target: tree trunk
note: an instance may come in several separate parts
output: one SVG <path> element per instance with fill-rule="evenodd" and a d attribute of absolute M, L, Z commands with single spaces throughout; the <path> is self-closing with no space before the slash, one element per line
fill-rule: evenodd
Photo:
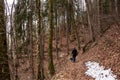
<path fill-rule="evenodd" d="M 48 51 L 49 57 L 49 66 L 50 74 L 52 77 L 55 73 L 55 72 L 53 61 L 53 57 L 52 50 L 52 46 L 53 42 L 52 44 L 53 38 L 53 29 L 54 25 L 53 22 L 53 1 L 55 0 L 49 0 L 49 21 L 50 19 L 49 24 L 50 28 L 49 29 L 49 47 Z"/>
<path fill-rule="evenodd" d="M 57 11 L 58 13 L 57 9 L 55 13 L 56 17 L 56 29 L 55 27 L 56 31 L 55 34 L 56 32 L 56 38 L 55 36 L 56 42 L 56 52 L 57 60 L 59 58 L 58 49 L 58 22 L 57 24 L 58 20 L 58 16 L 57 13 L 58 15 Z"/>
<path fill-rule="evenodd" d="M 41 7 L 41 1 L 40 0 L 36 0 L 37 16 L 38 16 L 38 54 L 37 55 L 38 59 L 37 57 L 38 65 L 38 69 L 37 76 L 37 80 L 44 80 L 44 73 L 43 64 L 43 60 L 42 47 L 42 36 L 41 32 L 42 34 L 41 25 L 41 9 L 40 11 Z"/>
<path fill-rule="evenodd" d="M 16 51 L 17 47 L 17 42 L 16 37 L 16 33 L 15 29 L 16 31 L 15 26 L 13 23 L 14 22 L 13 15 L 13 7 L 14 7 L 12 3 L 11 13 L 10 18 L 10 27 L 11 31 L 10 29 L 11 33 L 11 39 L 10 37 L 11 41 L 11 45 L 10 43 L 11 47 L 11 53 L 12 59 L 11 57 L 12 61 L 11 68 L 12 73 L 11 71 L 12 75 L 11 73 L 11 79 L 13 80 L 17 80 L 18 79 L 17 70 L 17 54 L 16 56 L 17 50 Z"/>
<path fill-rule="evenodd" d="M 67 7 L 67 20 L 66 33 L 66 37 L 67 41 L 66 39 L 67 47 L 67 54 L 69 54 L 69 37 L 70 27 L 71 29 L 70 24 L 70 19 L 68 18 L 70 18 L 69 14 L 70 16 L 69 9 L 69 0 L 68 0 Z"/>
<path fill-rule="evenodd" d="M 30 67 L 32 75 L 32 79 L 34 80 L 34 75 L 35 77 L 34 72 L 34 66 L 33 53 L 33 30 L 32 32 L 33 28 L 32 19 L 33 21 L 32 16 L 32 6 L 31 8 L 30 11 L 31 9 L 30 14 L 28 20 L 29 18 L 29 23 L 28 21 L 29 25 L 29 42 L 30 40 L 29 45 L 30 43 L 29 48 L 29 55 Z M 32 2 L 32 1 L 31 0 L 31 2 Z"/>
<path fill-rule="evenodd" d="M 85 0 L 86 4 L 87 12 L 88 18 L 88 22 L 90 29 L 90 39 L 92 42 L 95 41 L 95 37 L 94 36 L 92 23 L 91 20 L 92 22 L 91 16 L 92 18 L 91 8 L 91 4 L 90 6 L 91 2 L 90 0 Z"/>
<path fill-rule="evenodd" d="M 0 65 L 0 79 L 3 80 L 10 80 L 10 76 L 8 62 L 7 49 L 6 35 L 6 28 L 5 21 L 4 16 L 5 18 L 4 9 L 5 9 L 4 4 L 4 0 L 0 0 L 0 5 L 1 3 L 0 8 L 0 19 L 1 17 L 0 24 L 0 62 L 1 60 Z"/>
<path fill-rule="evenodd" d="M 119 17 L 118 14 L 118 4 L 117 6 L 118 0 L 115 0 L 115 8 L 116 16 Z"/>
<path fill-rule="evenodd" d="M 99 6 L 100 0 L 97 0 L 97 26 L 99 30 L 98 31 L 100 32 L 98 32 L 101 37 L 101 32 L 100 19 L 100 4 Z"/>

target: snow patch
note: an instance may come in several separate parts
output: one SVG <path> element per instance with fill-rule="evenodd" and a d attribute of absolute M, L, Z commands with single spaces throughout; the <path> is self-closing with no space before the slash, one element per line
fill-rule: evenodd
<path fill-rule="evenodd" d="M 89 61 L 84 64 L 86 65 L 88 69 L 85 73 L 85 74 L 94 78 L 96 79 L 94 80 L 118 80 L 116 75 L 112 74 L 112 73 L 111 69 L 105 70 L 105 67 L 104 66 L 100 66 L 99 63 L 95 62 L 94 62 Z"/>

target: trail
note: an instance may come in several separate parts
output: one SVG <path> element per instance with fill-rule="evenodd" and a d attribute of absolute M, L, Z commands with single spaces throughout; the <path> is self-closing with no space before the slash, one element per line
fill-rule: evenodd
<path fill-rule="evenodd" d="M 84 62 L 85 63 L 88 59 L 84 57 L 88 56 L 86 55 L 88 54 L 81 54 L 79 51 L 79 54 L 76 59 L 76 62 L 75 63 L 70 61 L 70 56 L 71 58 L 70 54 L 66 59 L 66 62 L 63 62 L 64 64 L 62 68 L 58 74 L 56 74 L 55 78 L 54 76 L 52 80 L 91 80 L 87 78 L 90 78 L 88 77 L 83 73 L 86 71 Z"/>
<path fill-rule="evenodd" d="M 96 80 L 94 79 L 93 78 L 86 75 L 85 74 L 86 70 L 87 71 L 86 65 L 85 67 L 85 62 L 90 61 L 94 61 L 100 63 L 100 65 L 105 66 L 105 69 L 107 69 L 111 68 L 113 72 L 113 74 L 117 75 L 117 79 L 120 80 L 120 61 L 119 63 L 120 57 L 119 59 L 120 55 L 120 35 L 117 30 L 115 26 L 112 26 L 102 37 L 98 39 L 97 43 L 98 44 L 83 54 L 79 51 L 79 53 L 77 57 L 76 62 L 74 63 L 69 60 L 71 56 L 70 55 L 65 58 L 62 63 L 59 64 L 62 65 L 61 69 L 59 69 L 58 74 L 57 72 L 55 76 L 52 76 L 54 77 L 50 80 Z"/>

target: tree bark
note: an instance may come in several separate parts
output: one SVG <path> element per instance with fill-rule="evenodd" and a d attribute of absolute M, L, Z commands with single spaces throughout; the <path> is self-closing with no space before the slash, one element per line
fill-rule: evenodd
<path fill-rule="evenodd" d="M 32 15 L 32 8 L 31 6 L 29 18 L 29 23 L 28 21 L 29 25 L 29 42 L 30 40 L 29 45 L 30 43 L 29 48 L 29 55 L 30 67 L 32 75 L 32 79 L 34 80 L 34 75 L 35 77 L 34 70 L 34 66 L 33 53 L 33 30 L 32 32 L 33 28 L 32 20 L 33 22 Z M 31 2 L 32 2 L 32 1 L 31 0 Z"/>
<path fill-rule="evenodd" d="M 5 21 L 4 16 L 5 18 L 4 8 L 5 10 L 4 4 L 4 0 L 0 0 L 0 5 L 1 3 L 0 8 L 0 19 L 1 17 L 0 22 L 0 62 L 1 60 L 0 65 L 0 79 L 3 80 L 10 80 L 10 76 L 8 62 L 7 49 L 6 35 L 6 28 Z"/>
<path fill-rule="evenodd" d="M 91 9 L 92 9 L 90 5 L 91 5 L 91 1 L 89 0 L 85 0 L 86 4 L 87 12 L 88 18 L 88 22 L 90 29 L 90 38 L 91 36 L 90 40 L 93 41 L 95 41 L 95 37 L 94 36 L 92 23 L 91 21 L 92 21 L 91 17 L 92 17 Z"/>
<path fill-rule="evenodd" d="M 57 60 L 59 58 L 58 49 L 58 13 L 57 9 L 55 13 L 56 17 L 56 26 L 55 30 L 56 28 L 55 32 L 56 30 L 55 34 L 56 32 L 56 38 L 55 36 L 56 42 L 56 52 Z"/>
<path fill-rule="evenodd" d="M 55 72 L 53 61 L 53 57 L 52 50 L 52 46 L 53 42 L 52 44 L 53 38 L 53 26 L 54 28 L 53 19 L 53 1 L 55 0 L 49 0 L 49 21 L 50 19 L 49 24 L 50 25 L 49 32 L 49 47 L 48 51 L 49 57 L 49 66 L 50 74 L 52 77 L 55 73 Z"/>
<path fill-rule="evenodd" d="M 38 52 L 37 56 L 38 66 L 37 79 L 38 80 L 44 80 L 44 73 L 43 64 L 43 60 L 42 47 L 42 36 L 41 32 L 42 34 L 41 21 L 41 9 L 40 11 L 41 7 L 41 1 L 40 0 L 36 0 L 37 16 L 38 16 Z"/>
<path fill-rule="evenodd" d="M 69 9 L 69 0 L 68 0 L 67 7 L 67 20 L 66 33 L 66 37 L 67 41 L 66 39 L 67 49 L 67 54 L 69 54 L 69 38 L 70 26 L 70 22 L 69 24 L 70 20 L 69 18 L 70 18 L 69 14 L 70 16 Z"/>
<path fill-rule="evenodd" d="M 97 25 L 99 30 L 98 31 L 100 32 L 98 32 L 101 37 L 101 32 L 100 19 L 100 4 L 99 6 L 100 0 L 97 0 Z"/>

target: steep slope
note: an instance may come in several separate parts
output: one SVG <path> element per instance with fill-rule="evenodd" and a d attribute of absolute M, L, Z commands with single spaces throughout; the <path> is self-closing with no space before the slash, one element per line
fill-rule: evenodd
<path fill-rule="evenodd" d="M 118 31 L 115 25 L 114 26 L 110 26 L 112 27 L 107 31 L 105 33 L 97 42 L 97 45 L 92 48 L 88 51 L 83 54 L 79 51 L 79 55 L 77 57 L 77 61 L 74 63 L 73 63 L 69 60 L 70 56 L 70 55 L 61 59 L 61 60 L 57 66 L 56 65 L 57 70 L 56 75 L 50 80 L 94 80 L 94 79 L 90 77 L 85 75 L 86 68 L 85 63 L 85 62 L 90 61 L 95 61 L 99 63 L 101 64 L 99 65 L 105 66 L 106 69 L 111 68 L 114 74 L 117 75 L 118 80 L 120 80 L 120 33 L 118 33 Z"/>

